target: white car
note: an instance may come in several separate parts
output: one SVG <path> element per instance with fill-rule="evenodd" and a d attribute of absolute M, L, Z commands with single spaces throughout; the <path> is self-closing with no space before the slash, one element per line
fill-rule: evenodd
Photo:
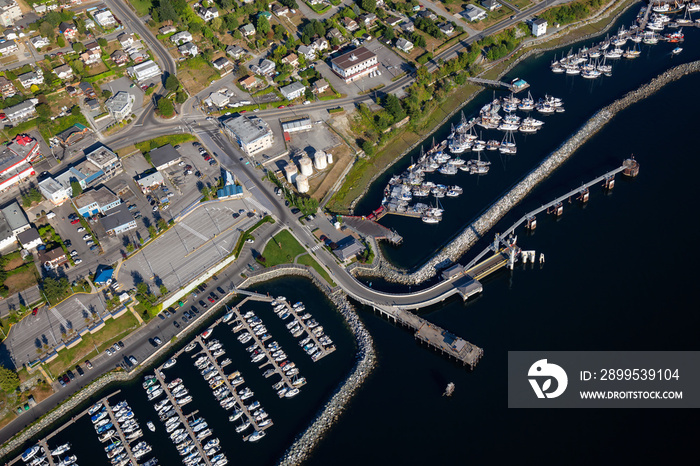
<path fill-rule="evenodd" d="M 254 244 L 254 239 L 252 238 L 248 238 L 247 240 L 246 238 L 246 243 L 252 244 L 253 242 Z"/>
<path fill-rule="evenodd" d="M 81 238 L 86 241 L 92 239 L 92 235 L 88 234 L 86 234 Z"/>
<path fill-rule="evenodd" d="M 78 258 L 74 260 L 74 264 L 77 265 L 83 262 L 82 261 L 82 260 Z"/>
<path fill-rule="evenodd" d="M 77 232 L 82 232 L 86 230 L 84 227 L 79 227 L 77 230 Z"/>
<path fill-rule="evenodd" d="M 78 254 L 79 253 L 75 250 L 74 250 L 70 252 L 71 257 L 77 256 Z"/>
<path fill-rule="evenodd" d="M 303 105 L 307 105 L 311 103 L 309 100 L 307 100 L 303 102 Z"/>

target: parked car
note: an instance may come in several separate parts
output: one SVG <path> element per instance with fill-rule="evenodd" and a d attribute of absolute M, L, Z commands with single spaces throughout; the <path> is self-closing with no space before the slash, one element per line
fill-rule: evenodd
<path fill-rule="evenodd" d="M 92 369 L 93 367 L 90 361 L 91 360 L 87 360 L 86 359 L 85 364 L 88 369 Z"/>
<path fill-rule="evenodd" d="M 71 240 L 64 240 L 64 245 L 67 247 L 71 247 L 72 245 L 72 244 Z"/>
<path fill-rule="evenodd" d="M 220 287 L 217 287 L 217 291 L 223 295 L 225 295 L 226 294 L 224 290 Z"/>
<path fill-rule="evenodd" d="M 129 358 L 128 358 L 131 364 L 135 366 L 138 365 L 138 360 L 132 355 L 133 356 L 129 356 Z"/>
<path fill-rule="evenodd" d="M 71 380 L 68 375 L 64 374 L 63 377 L 63 381 L 67 384 L 68 382 L 69 384 Z"/>
<path fill-rule="evenodd" d="M 75 259 L 74 260 L 74 264 L 77 265 L 81 263 L 82 263 L 82 259 L 77 258 Z"/>
<path fill-rule="evenodd" d="M 32 311 L 32 315 L 37 315 L 38 311 L 38 307 L 35 307 Z"/>
<path fill-rule="evenodd" d="M 80 222 L 80 220 L 78 219 L 73 219 L 75 220 L 71 220 L 71 224 L 76 224 Z"/>
<path fill-rule="evenodd" d="M 214 298 L 210 296 L 209 298 L 208 296 L 208 300 L 212 303 L 216 302 L 215 301 L 215 299 Z"/>
<path fill-rule="evenodd" d="M 191 310 L 194 314 L 198 314 L 199 311 L 198 310 L 195 306 L 191 306 Z"/>
<path fill-rule="evenodd" d="M 121 340 L 117 342 L 117 344 L 120 348 L 124 348 L 125 346 L 125 345 Z"/>
<path fill-rule="evenodd" d="M 57 380 L 59 384 L 63 387 L 67 386 L 66 385 L 66 383 L 64 382 L 62 377 L 59 377 Z"/>
<path fill-rule="evenodd" d="M 84 370 L 78 365 L 76 365 L 76 370 L 81 377 L 84 376 Z"/>
<path fill-rule="evenodd" d="M 74 250 L 70 252 L 70 256 L 73 257 L 78 255 L 78 252 L 75 250 Z"/>
<path fill-rule="evenodd" d="M 105 351 L 108 356 L 111 356 L 114 352 L 111 347 L 110 347 L 105 350 Z"/>
<path fill-rule="evenodd" d="M 77 232 L 82 232 L 86 230 L 85 228 L 81 226 L 81 228 L 80 226 L 77 230 Z"/>
<path fill-rule="evenodd" d="M 90 245 L 90 250 L 93 251 L 99 248 L 98 247 L 97 245 L 92 245 L 91 247 Z"/>
<path fill-rule="evenodd" d="M 176 321 L 173 321 L 173 325 L 177 328 L 179 329 L 180 328 L 180 324 Z"/>

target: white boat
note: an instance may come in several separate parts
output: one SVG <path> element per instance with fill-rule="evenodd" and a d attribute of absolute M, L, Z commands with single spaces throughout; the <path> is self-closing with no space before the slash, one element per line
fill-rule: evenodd
<path fill-rule="evenodd" d="M 70 443 L 66 443 L 62 445 L 51 451 L 51 455 L 54 456 L 59 456 L 70 450 L 71 446 L 71 444 Z"/>
<path fill-rule="evenodd" d="M 36 456 L 41 450 L 41 446 L 37 445 L 34 446 L 29 448 L 22 454 L 22 461 L 27 462 Z"/>
<path fill-rule="evenodd" d="M 251 425 L 249 421 L 245 421 L 244 423 L 236 427 L 235 430 L 238 433 L 240 433 L 247 429 Z"/>
<path fill-rule="evenodd" d="M 232 311 L 231 311 L 224 315 L 223 319 L 222 317 L 222 322 L 226 323 L 227 322 L 234 316 L 234 312 Z"/>
<path fill-rule="evenodd" d="M 262 431 L 256 431 L 248 437 L 248 441 L 251 442 L 255 442 L 263 438 L 266 434 L 265 432 L 261 430 Z"/>
<path fill-rule="evenodd" d="M 433 215 L 424 215 L 420 218 L 424 223 L 431 224 L 436 224 L 440 222 L 441 218 Z"/>
<path fill-rule="evenodd" d="M 165 369 L 169 368 L 173 366 L 177 363 L 177 360 L 174 358 L 172 358 L 168 360 L 163 364 L 163 369 Z"/>
<path fill-rule="evenodd" d="M 291 398 L 297 395 L 300 391 L 298 388 L 292 388 L 292 389 L 286 392 L 284 396 L 287 398 Z"/>
<path fill-rule="evenodd" d="M 213 331 L 213 328 L 210 328 L 206 330 L 201 334 L 201 336 L 204 340 L 205 339 L 209 338 L 209 335 L 210 337 Z"/>
<path fill-rule="evenodd" d="M 192 342 L 189 344 L 184 348 L 186 352 L 189 352 L 195 349 L 197 344 L 195 343 L 197 342 Z"/>
<path fill-rule="evenodd" d="M 89 409 L 88 412 L 89 415 L 92 415 L 99 411 L 99 410 L 103 408 L 103 404 L 100 402 L 98 402 Z"/>
<path fill-rule="evenodd" d="M 681 47 L 677 47 L 672 50 L 672 54 L 676 55 L 682 52 L 683 49 Z"/>

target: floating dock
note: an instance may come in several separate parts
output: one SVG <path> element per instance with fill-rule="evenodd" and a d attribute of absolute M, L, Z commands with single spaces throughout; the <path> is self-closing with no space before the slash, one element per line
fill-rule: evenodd
<path fill-rule="evenodd" d="M 117 434 L 121 441 L 130 460 L 133 465 L 137 465 L 138 463 L 134 455 L 129 442 L 126 437 L 118 421 L 117 421 L 111 406 L 109 404 L 107 399 L 104 399 L 103 404 L 106 409 L 111 422 L 116 430 Z"/>
<path fill-rule="evenodd" d="M 315 362 L 330 354 L 335 351 L 335 345 L 331 348 L 326 349 L 323 344 L 320 343 L 319 338 L 313 333 L 312 329 L 308 327 L 307 322 L 295 313 L 293 307 L 289 305 L 289 303 L 285 301 L 284 303 L 291 317 L 299 324 L 306 334 L 314 343 L 317 347 L 322 352 L 321 356 L 317 357 L 315 360 Z"/>

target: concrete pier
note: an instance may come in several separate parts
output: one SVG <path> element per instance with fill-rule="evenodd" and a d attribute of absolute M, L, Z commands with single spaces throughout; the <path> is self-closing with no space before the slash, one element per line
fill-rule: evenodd
<path fill-rule="evenodd" d="M 119 437 L 132 464 L 136 465 L 138 464 L 136 459 L 134 456 L 128 440 L 127 440 L 125 435 L 115 417 L 113 410 L 109 404 L 107 398 L 102 402 L 106 408 L 109 417 Z"/>

